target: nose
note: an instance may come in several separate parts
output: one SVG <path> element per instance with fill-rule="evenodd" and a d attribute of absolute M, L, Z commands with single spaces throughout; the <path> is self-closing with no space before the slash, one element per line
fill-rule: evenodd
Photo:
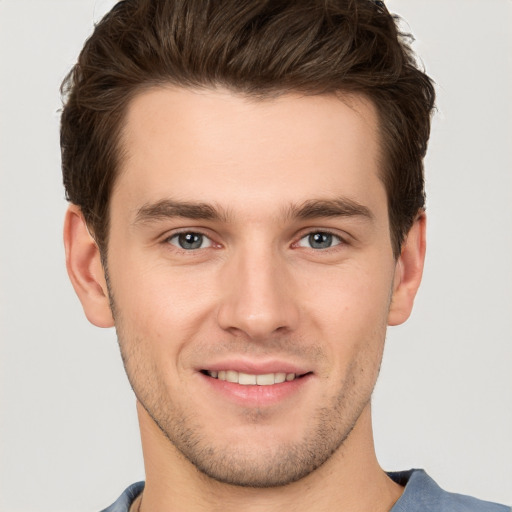
<path fill-rule="evenodd" d="M 292 275 L 283 257 L 269 249 L 261 251 L 248 250 L 235 255 L 225 266 L 220 285 L 222 290 L 222 298 L 218 311 L 218 322 L 221 328 L 235 334 L 241 334 L 253 340 L 265 340 L 278 333 L 284 334 L 296 330 L 299 319 L 299 310 Z"/>

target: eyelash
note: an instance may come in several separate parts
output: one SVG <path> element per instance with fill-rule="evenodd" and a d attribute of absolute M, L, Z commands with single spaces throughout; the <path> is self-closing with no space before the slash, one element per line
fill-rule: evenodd
<path fill-rule="evenodd" d="M 310 231 L 302 236 L 298 241 L 293 244 L 293 246 L 304 247 L 304 246 L 300 245 L 300 242 L 311 237 L 315 235 L 326 235 L 338 241 L 332 245 L 328 247 L 323 248 L 305 247 L 316 251 L 327 251 L 335 248 L 340 245 L 345 245 L 348 243 L 340 235 L 328 230 L 322 229 L 318 230 L 314 230 Z"/>
<path fill-rule="evenodd" d="M 165 243 L 172 245 L 178 250 L 185 252 L 193 252 L 198 250 L 212 247 L 215 243 L 213 241 L 210 236 L 200 231 L 187 230 L 175 233 L 165 239 L 164 242 Z M 178 240 L 180 236 L 184 235 L 195 235 L 203 238 L 202 242 L 205 240 L 209 242 L 209 246 L 205 247 L 191 248 L 187 249 L 179 246 L 179 245 L 172 243 L 173 238 L 174 239 Z"/>
<path fill-rule="evenodd" d="M 300 248 L 300 247 L 313 250 L 316 252 L 325 252 L 334 249 L 340 245 L 347 245 L 346 240 L 339 235 L 329 230 L 323 229 L 318 229 L 316 230 L 311 230 L 301 236 L 297 241 L 292 244 L 292 247 L 296 248 Z M 220 247 L 220 244 L 216 244 L 209 235 L 200 231 L 188 230 L 184 230 L 167 237 L 162 241 L 166 244 L 169 244 L 175 247 L 179 251 L 189 253 L 195 252 L 202 249 L 207 249 L 215 246 Z M 335 244 L 322 248 L 317 248 L 309 246 L 305 246 L 301 244 L 302 241 L 316 235 L 326 235 L 337 241 Z M 208 241 L 208 245 L 205 247 L 197 247 L 185 248 L 180 246 L 178 241 L 179 237 L 184 235 L 193 235 L 202 237 L 201 244 L 203 246 L 204 240 Z M 177 244 L 172 242 L 173 239 L 177 240 Z M 311 240 L 309 240 L 310 244 L 311 246 Z"/>

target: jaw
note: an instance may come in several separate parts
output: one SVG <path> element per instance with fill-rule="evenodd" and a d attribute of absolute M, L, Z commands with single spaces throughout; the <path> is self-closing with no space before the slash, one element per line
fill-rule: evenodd
<path fill-rule="evenodd" d="M 231 512 L 240 510 L 277 512 L 285 508 L 301 512 L 316 510 L 338 510 L 340 502 L 354 505 L 354 510 L 389 510 L 404 489 L 388 489 L 391 482 L 378 465 L 373 448 L 370 403 L 366 405 L 344 442 L 325 462 L 305 475 L 285 485 L 248 485 L 244 482 L 234 483 L 212 476 L 186 458 L 162 433 L 142 405 L 137 403 L 146 470 L 146 487 L 144 493 L 144 500 L 150 510 L 168 507 L 179 510 L 221 510 Z M 174 492 L 179 487 L 180 493 Z"/>

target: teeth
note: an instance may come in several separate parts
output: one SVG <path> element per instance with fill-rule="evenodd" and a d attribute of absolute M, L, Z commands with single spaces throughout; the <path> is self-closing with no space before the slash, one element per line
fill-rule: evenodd
<path fill-rule="evenodd" d="M 268 385 L 273 385 L 275 382 L 275 374 L 264 374 L 262 375 L 258 375 L 256 378 L 256 383 L 263 386 Z"/>
<path fill-rule="evenodd" d="M 296 378 L 296 374 L 292 373 L 284 373 L 282 372 L 258 375 L 248 374 L 231 370 L 223 370 L 219 371 L 207 371 L 207 374 L 211 377 L 221 380 L 242 385 L 258 385 L 263 386 L 276 384 L 293 381 Z"/>
<path fill-rule="evenodd" d="M 234 383 L 238 383 L 238 376 L 239 378 L 238 372 L 228 370 L 227 372 L 226 370 L 226 381 Z"/>
<path fill-rule="evenodd" d="M 286 381 L 286 373 L 276 373 L 275 376 L 275 383 L 281 383 Z M 293 377 L 293 374 L 289 374 L 292 375 Z"/>
<path fill-rule="evenodd" d="M 238 383 L 244 385 L 256 385 L 257 383 L 257 376 L 243 373 L 239 373 L 238 376 Z"/>

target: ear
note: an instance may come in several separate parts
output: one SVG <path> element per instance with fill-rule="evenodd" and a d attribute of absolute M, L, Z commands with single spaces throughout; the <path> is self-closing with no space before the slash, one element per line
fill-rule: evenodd
<path fill-rule="evenodd" d="M 89 232 L 84 218 L 79 207 L 75 205 L 70 205 L 66 213 L 64 227 L 64 241 L 66 257 L 66 267 L 72 284 L 81 302 L 86 316 L 91 323 L 99 327 L 112 327 L 114 322 L 110 307 L 109 296 L 99 250 L 95 241 Z"/>
<path fill-rule="evenodd" d="M 424 266 L 426 247 L 426 215 L 422 211 L 415 220 L 402 246 L 401 254 L 396 263 L 395 274 L 392 298 L 388 318 L 388 325 L 399 325 L 406 321 L 409 317 L 412 310 L 415 297 L 421 281 Z"/>

